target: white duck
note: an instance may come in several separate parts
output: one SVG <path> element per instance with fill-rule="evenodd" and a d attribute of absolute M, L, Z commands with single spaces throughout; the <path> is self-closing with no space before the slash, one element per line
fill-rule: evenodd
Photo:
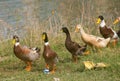
<path fill-rule="evenodd" d="M 100 37 L 92 35 L 90 35 L 86 33 L 85 32 L 83 28 L 79 23 L 76 27 L 75 32 L 76 32 L 80 31 L 81 37 L 83 41 L 84 42 L 89 45 L 93 48 L 93 47 L 97 48 L 101 48 L 105 47 L 109 44 L 110 40 L 110 37 L 105 39 L 105 38 Z"/>

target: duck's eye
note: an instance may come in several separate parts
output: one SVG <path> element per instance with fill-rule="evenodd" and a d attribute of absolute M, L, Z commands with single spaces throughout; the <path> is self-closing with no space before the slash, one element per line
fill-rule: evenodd
<path fill-rule="evenodd" d="M 102 19 L 98 18 L 96 23 L 98 24 L 102 21 L 100 20 Z"/>

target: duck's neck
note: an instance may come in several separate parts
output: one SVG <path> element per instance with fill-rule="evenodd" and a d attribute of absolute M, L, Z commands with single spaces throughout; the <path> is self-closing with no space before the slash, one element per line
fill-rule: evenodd
<path fill-rule="evenodd" d="M 49 42 L 45 42 L 44 45 L 44 51 L 50 49 Z"/>
<path fill-rule="evenodd" d="M 66 40 L 67 40 L 71 41 L 71 37 L 69 32 L 67 32 L 66 35 Z"/>
<path fill-rule="evenodd" d="M 105 27 L 106 24 L 104 20 L 102 20 L 100 24 L 100 27 Z"/>
<path fill-rule="evenodd" d="M 17 41 L 15 44 L 16 47 L 20 45 L 19 41 L 18 43 Z"/>
<path fill-rule="evenodd" d="M 45 42 L 44 45 L 47 46 L 49 45 L 49 42 Z"/>
<path fill-rule="evenodd" d="M 81 36 L 85 36 L 86 34 L 84 30 L 82 29 L 84 28 L 80 28 L 80 30 Z"/>
<path fill-rule="evenodd" d="M 14 50 L 15 54 L 20 54 L 22 51 L 22 47 L 21 47 L 19 42 L 16 42 L 14 46 Z"/>

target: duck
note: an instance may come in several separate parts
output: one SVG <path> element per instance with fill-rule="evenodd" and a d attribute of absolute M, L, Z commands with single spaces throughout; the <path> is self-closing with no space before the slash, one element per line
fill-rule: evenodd
<path fill-rule="evenodd" d="M 113 45 L 114 47 L 117 43 L 119 38 L 116 32 L 117 31 L 115 31 L 111 28 L 106 26 L 106 24 L 103 16 L 101 14 L 100 17 L 99 15 L 96 23 L 99 24 L 99 28 L 101 35 L 105 38 L 111 37 L 110 38 L 112 39 Z"/>
<path fill-rule="evenodd" d="M 118 17 L 114 20 L 113 24 L 118 24 L 116 23 L 120 22 L 120 17 Z"/>
<path fill-rule="evenodd" d="M 44 59 L 46 64 L 46 69 L 48 69 L 49 70 L 51 74 L 55 73 L 56 68 L 54 67 L 56 67 L 56 63 L 59 62 L 57 53 L 51 49 L 49 42 L 48 37 L 46 32 L 43 32 L 42 34 L 42 38 L 44 42 L 43 56 Z"/>
<path fill-rule="evenodd" d="M 19 37 L 16 35 L 13 36 L 13 40 L 12 40 L 14 45 L 13 49 L 15 56 L 26 63 L 27 65 L 25 69 L 27 71 L 31 71 L 32 66 L 32 62 L 40 58 L 40 48 L 36 47 L 33 48 L 25 46 L 22 46 L 20 43 Z"/>
<path fill-rule="evenodd" d="M 116 17 L 118 18 L 114 20 L 113 25 L 118 24 L 116 23 L 120 22 L 120 17 Z M 119 31 L 118 29 L 117 34 L 120 39 L 120 30 Z"/>
<path fill-rule="evenodd" d="M 84 30 L 81 24 L 78 24 L 75 28 L 75 32 L 76 32 L 80 31 L 81 37 L 83 41 L 83 42 L 92 47 L 93 51 L 95 51 L 94 48 L 95 46 L 95 49 L 106 47 L 107 47 L 107 46 L 109 43 L 111 38 L 109 37 L 105 39 L 105 38 L 100 37 L 93 35 L 87 34 Z"/>
<path fill-rule="evenodd" d="M 78 59 L 78 55 L 85 55 L 89 54 L 89 51 L 86 51 L 87 47 L 86 43 L 84 46 L 81 46 L 77 43 L 72 41 L 71 38 L 69 31 L 67 27 L 62 27 L 62 28 L 61 32 L 62 30 L 66 35 L 65 46 L 67 50 L 71 53 L 73 62 L 77 63 Z"/>
<path fill-rule="evenodd" d="M 119 31 L 118 29 L 117 34 L 120 39 L 120 30 Z"/>

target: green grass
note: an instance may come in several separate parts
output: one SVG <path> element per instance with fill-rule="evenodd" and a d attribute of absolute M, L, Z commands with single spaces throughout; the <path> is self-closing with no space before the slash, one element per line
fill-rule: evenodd
<path fill-rule="evenodd" d="M 59 57 L 60 61 L 61 62 L 57 63 L 57 69 L 55 74 L 44 74 L 43 71 L 45 64 L 44 60 L 42 57 L 43 44 L 38 47 L 42 47 L 41 50 L 41 57 L 37 61 L 33 62 L 32 70 L 31 72 L 27 72 L 24 70 L 25 64 L 17 58 L 15 56 L 13 52 L 13 46 L 11 43 L 11 42 L 6 43 L 2 43 L 0 47 L 0 57 L 4 60 L 0 61 L 0 81 L 54 81 L 54 78 L 59 78 L 60 80 L 61 81 L 120 81 L 120 52 L 119 54 L 120 48 L 120 43 L 114 48 L 108 48 L 102 49 L 100 53 L 93 53 L 92 51 L 90 55 L 86 56 L 80 56 L 79 59 L 78 63 L 76 64 L 71 61 L 71 55 L 66 49 L 64 45 L 64 42 L 65 38 L 63 38 L 63 40 L 56 38 L 57 40 L 55 41 L 55 39 L 50 39 L 50 44 L 52 49 L 56 51 Z M 101 62 L 103 62 L 110 65 L 109 67 L 100 69 L 92 70 L 85 70 L 84 68 L 83 61 L 88 61 L 86 60 L 92 61 L 96 63 Z M 91 51 L 91 49 L 87 49 L 89 50 Z M 8 59 L 3 59 L 6 58 Z M 54 42 L 52 42 L 53 40 Z"/>

